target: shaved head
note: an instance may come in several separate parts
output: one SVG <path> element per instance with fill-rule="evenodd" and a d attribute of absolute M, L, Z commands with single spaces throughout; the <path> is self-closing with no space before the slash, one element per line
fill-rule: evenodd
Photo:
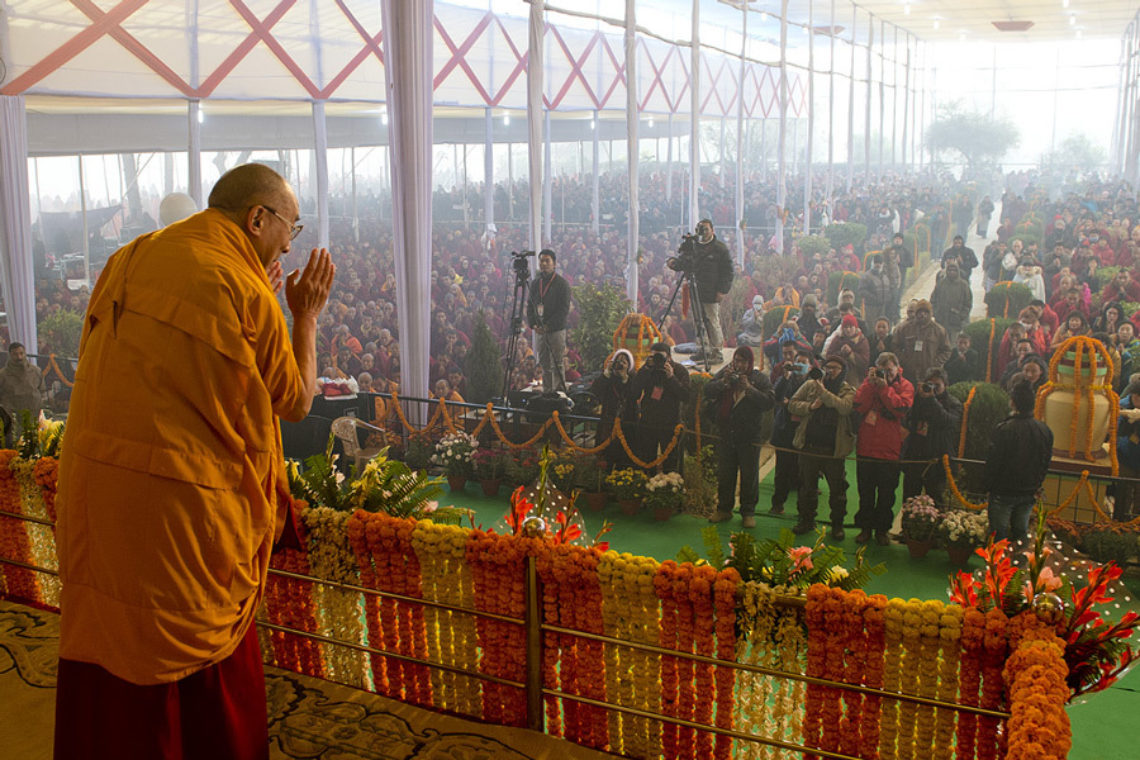
<path fill-rule="evenodd" d="M 209 207 L 233 213 L 240 213 L 250 206 L 262 203 L 275 207 L 281 206 L 286 199 L 292 197 L 292 193 L 285 179 L 272 169 L 262 164 L 250 163 L 235 167 L 224 174 L 213 187 L 208 199 Z"/>

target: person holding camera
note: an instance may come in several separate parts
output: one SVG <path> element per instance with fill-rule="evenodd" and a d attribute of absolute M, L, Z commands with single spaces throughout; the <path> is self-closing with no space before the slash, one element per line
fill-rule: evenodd
<path fill-rule="evenodd" d="M 819 494 L 818 478 L 822 474 L 827 482 L 829 493 L 831 536 L 834 540 L 843 540 L 847 500 L 846 492 L 845 459 L 854 446 L 855 441 L 850 421 L 856 389 L 844 380 L 847 367 L 845 360 L 837 354 L 825 359 L 823 371 L 812 367 L 806 379 L 787 404 L 788 413 L 799 420 L 793 441 L 794 448 L 799 449 L 799 487 L 797 499 L 798 520 L 792 531 L 799 536 L 814 530 Z"/>
<path fill-rule="evenodd" d="M 718 511 L 708 520 L 714 524 L 731 519 L 736 499 L 737 483 L 739 478 L 740 510 L 743 528 L 755 528 L 755 509 L 759 499 L 759 452 L 764 414 L 773 407 L 774 399 L 772 388 L 764 374 L 754 366 L 754 356 L 751 347 L 741 346 L 734 351 L 732 362 L 720 370 L 705 388 L 705 405 L 716 421 L 719 437 L 715 447 L 718 460 Z"/>
<path fill-rule="evenodd" d="M 890 544 L 888 533 L 893 521 L 893 509 L 899 476 L 899 464 L 903 435 L 903 423 L 914 399 L 914 387 L 903 375 L 896 356 L 888 351 L 880 355 L 875 367 L 871 368 L 855 395 L 854 408 L 862 416 L 857 435 L 857 484 L 859 496 L 859 509 L 854 520 L 860 531 L 855 540 L 858 544 L 866 543 L 874 536 L 876 543 L 885 546 Z"/>
<path fill-rule="evenodd" d="M 698 288 L 709 345 L 701 347 L 710 362 L 718 362 L 722 360 L 721 350 L 724 344 L 724 337 L 720 319 L 720 304 L 731 290 L 734 274 L 732 258 L 727 246 L 716 238 L 711 220 L 703 219 L 697 225 L 693 248 L 692 270 Z"/>
<path fill-rule="evenodd" d="M 774 416 L 771 442 L 775 450 L 774 482 L 770 513 L 783 515 L 785 502 L 790 492 L 799 487 L 799 456 L 795 450 L 794 439 L 798 422 L 790 413 L 788 407 L 789 401 L 808 378 L 808 374 L 814 366 L 813 354 L 807 347 L 795 348 L 794 344 L 786 344 L 785 348 L 785 361 L 777 368 L 781 371 L 774 384 Z"/>
<path fill-rule="evenodd" d="M 632 387 L 634 362 L 632 354 L 626 349 L 617 349 L 605 362 L 602 374 L 595 379 L 590 387 L 589 391 L 601 404 L 598 427 L 595 436 L 594 445 L 598 446 L 611 437 L 615 421 L 620 417 L 627 432 L 632 433 L 635 421 L 633 410 L 633 404 L 629 402 Z M 620 441 L 615 440 L 610 442 L 602 456 L 610 464 L 624 466 L 629 462 Z"/>
<path fill-rule="evenodd" d="M 925 381 L 919 386 L 912 406 L 906 417 L 907 436 L 903 446 L 902 460 L 925 460 L 929 461 L 909 461 L 903 467 L 903 499 L 908 499 L 925 491 L 939 506 L 943 506 L 946 478 L 941 456 L 956 454 L 963 409 L 962 402 L 947 392 L 947 374 L 943 369 L 933 368 L 926 373 Z"/>
<path fill-rule="evenodd" d="M 543 249 L 538 255 L 539 275 L 531 285 L 527 306 L 527 321 L 538 335 L 539 362 L 542 366 L 543 392 L 567 392 L 565 373 L 566 335 L 566 324 L 571 302 L 571 290 L 566 280 L 555 272 L 557 254 L 549 249 Z"/>
<path fill-rule="evenodd" d="M 658 457 L 659 449 L 665 449 L 673 439 L 675 427 L 680 422 L 682 405 L 688 400 L 690 387 L 689 375 L 685 367 L 670 358 L 670 348 L 667 343 L 659 342 L 651 345 L 651 353 L 634 377 L 631 395 L 637 406 L 638 425 L 635 440 L 635 449 L 642 461 L 651 462 Z M 663 464 L 665 471 L 680 471 L 680 457 L 682 448 L 678 443 Z"/>

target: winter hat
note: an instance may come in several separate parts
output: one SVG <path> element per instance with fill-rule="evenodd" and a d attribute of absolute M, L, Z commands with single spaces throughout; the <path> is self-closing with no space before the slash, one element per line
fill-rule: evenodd
<path fill-rule="evenodd" d="M 921 311 L 932 312 L 932 307 L 930 301 L 925 299 L 919 299 L 915 302 L 914 309 L 915 312 Z"/>
<path fill-rule="evenodd" d="M 850 313 L 846 313 L 843 317 L 841 321 L 841 326 L 858 326 L 858 321 L 854 315 Z"/>

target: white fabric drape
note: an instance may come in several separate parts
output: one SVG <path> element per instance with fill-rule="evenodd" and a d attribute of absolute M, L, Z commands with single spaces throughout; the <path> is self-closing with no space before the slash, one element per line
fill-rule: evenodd
<path fill-rule="evenodd" d="M 627 249 L 627 297 L 634 309 L 638 309 L 638 289 L 639 205 L 639 110 L 636 65 L 637 49 L 635 0 L 626 0 L 626 20 L 624 37 L 627 92 L 626 117 L 627 122 L 629 195 Z"/>
<path fill-rule="evenodd" d="M 808 38 L 809 48 L 809 60 L 807 76 L 808 80 L 808 102 L 805 170 L 804 179 L 804 203 L 802 232 L 806 235 L 811 233 L 811 202 L 813 190 L 813 175 L 812 168 L 814 139 L 815 69 L 814 44 L 815 36 L 814 32 L 809 30 Z M 813 6 L 809 2 L 808 9 L 808 29 L 813 30 L 814 26 Z"/>
<path fill-rule="evenodd" d="M 690 104 L 690 168 L 689 229 L 694 229 L 699 219 L 700 163 L 700 141 L 699 137 L 700 119 L 700 96 L 701 92 L 700 79 L 700 43 L 699 39 L 700 9 L 700 0 L 693 0 L 692 12 L 690 82 L 691 99 Z"/>
<path fill-rule="evenodd" d="M 598 124 L 598 111 L 595 110 L 593 116 L 595 127 L 592 131 L 592 193 L 591 198 L 592 220 L 591 228 L 594 235 L 600 235 L 600 175 L 600 144 Z"/>
<path fill-rule="evenodd" d="M 743 215 L 744 202 L 743 173 L 744 135 L 744 85 L 747 66 L 746 60 L 748 39 L 747 27 L 748 9 L 746 5 L 742 5 L 742 19 L 741 23 L 742 39 L 737 105 L 737 144 L 735 166 L 735 205 L 736 233 L 735 237 L 738 263 L 743 268 L 745 264 L 745 221 Z"/>
<path fill-rule="evenodd" d="M 187 192 L 195 202 L 198 209 L 204 208 L 202 186 L 201 155 L 201 103 L 197 100 L 190 100 L 188 110 L 188 185 Z"/>
<path fill-rule="evenodd" d="M 389 142 L 393 211 L 393 236 L 401 358 L 400 392 L 407 396 L 428 397 L 431 238 L 432 218 L 431 214 L 433 122 L 433 1 L 382 0 L 383 43 L 390 136 Z"/>
<path fill-rule="evenodd" d="M 28 153 L 28 140 L 25 101 L 23 96 L 0 96 L 0 243 L 3 262 L 0 283 L 8 320 L 10 339 L 24 344 L 30 354 L 38 352 L 32 250 L 30 193 L 27 163 Z"/>
<path fill-rule="evenodd" d="M 552 219 L 553 213 L 552 180 L 553 171 L 552 158 L 552 146 L 551 119 L 549 110 L 544 110 L 543 163 L 542 185 L 543 195 L 543 218 L 544 242 L 549 243 L 552 239 Z"/>
<path fill-rule="evenodd" d="M 317 247 L 328 248 L 330 235 L 330 227 L 328 201 L 329 189 L 328 160 L 327 154 L 328 146 L 325 101 L 315 101 L 312 105 L 312 113 L 314 125 L 316 198 L 317 206 Z"/>
<path fill-rule="evenodd" d="M 544 5 L 541 1 L 530 2 L 528 35 L 527 89 L 528 154 L 530 215 L 529 213 L 530 233 L 529 245 L 533 251 L 542 248 L 542 238 L 541 234 L 543 173 L 542 160 L 543 136 L 543 53 L 545 26 Z"/>
<path fill-rule="evenodd" d="M 493 118 L 492 109 L 488 107 L 485 111 L 484 179 L 484 211 L 486 243 L 488 247 L 493 241 L 497 230 L 495 223 L 494 208 L 494 165 Z"/>

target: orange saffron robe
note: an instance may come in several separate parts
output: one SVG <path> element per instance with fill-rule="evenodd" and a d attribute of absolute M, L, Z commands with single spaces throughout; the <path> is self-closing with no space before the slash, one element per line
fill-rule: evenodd
<path fill-rule="evenodd" d="M 86 316 L 59 473 L 57 542 L 62 580 L 60 658 L 94 663 L 122 679 L 142 685 L 176 681 L 231 655 L 251 624 L 262 597 L 278 516 L 277 492 L 286 479 L 277 416 L 287 416 L 304 391 L 285 319 L 256 253 L 239 227 L 217 210 L 208 210 L 138 239 L 112 255 L 92 295 Z"/>

